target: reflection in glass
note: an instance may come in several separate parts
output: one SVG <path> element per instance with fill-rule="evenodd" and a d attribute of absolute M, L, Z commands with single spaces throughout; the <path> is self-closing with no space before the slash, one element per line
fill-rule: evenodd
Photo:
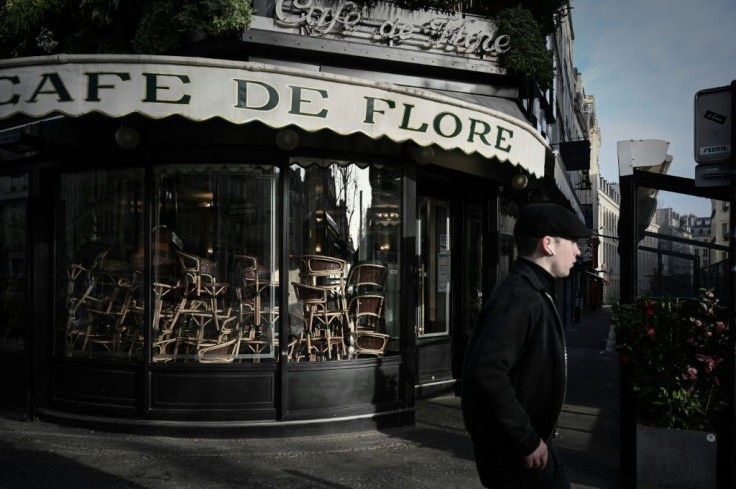
<path fill-rule="evenodd" d="M 25 343 L 24 339 L 26 330 L 25 315 L 26 300 L 25 293 L 25 259 L 28 186 L 28 174 L 0 177 L 0 350 L 9 351 L 22 351 Z"/>
<path fill-rule="evenodd" d="M 142 246 L 142 217 L 144 197 L 143 171 L 122 169 L 63 174 L 60 176 L 56 208 L 58 228 L 56 241 L 58 306 L 56 348 L 56 353 L 76 357 L 133 360 L 140 358 L 139 339 L 142 334 L 143 297 L 141 287 L 142 270 L 134 265 L 135 252 Z"/>
<path fill-rule="evenodd" d="M 463 290 L 464 324 L 463 329 L 465 334 L 469 336 L 474 326 L 483 304 L 483 269 L 478 265 L 483 263 L 483 206 L 479 203 L 469 203 L 466 207 L 464 228 L 465 232 L 463 258 L 464 273 L 462 275 L 464 282 Z"/>
<path fill-rule="evenodd" d="M 515 243 L 513 237 L 513 230 L 516 220 L 514 216 L 518 213 L 518 205 L 509 200 L 503 196 L 501 203 L 501 211 L 499 214 L 499 240 L 500 252 L 498 272 L 498 280 L 510 273 L 513 263 L 516 258 L 516 252 Z"/>
<path fill-rule="evenodd" d="M 401 210 L 402 175 L 399 168 L 355 162 L 302 158 L 293 158 L 289 178 L 288 272 L 290 285 L 289 304 L 289 344 L 291 361 L 320 360 L 381 356 L 398 351 L 399 317 Z M 348 347 L 343 354 L 343 344 Z"/>

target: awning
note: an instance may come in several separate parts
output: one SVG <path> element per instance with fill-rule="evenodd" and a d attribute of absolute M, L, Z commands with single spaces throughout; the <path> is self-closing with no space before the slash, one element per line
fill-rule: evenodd
<path fill-rule="evenodd" d="M 597 280 L 607 285 L 610 285 L 610 280 L 597 274 L 597 273 L 586 270 L 582 272 L 591 277 L 595 280 Z"/>
<path fill-rule="evenodd" d="M 601 273 L 604 273 L 588 267 L 580 267 L 576 266 L 574 269 L 581 273 L 601 282 L 607 285 L 610 285 L 610 280 L 602 276 Z"/>
<path fill-rule="evenodd" d="M 567 173 L 566 167 L 558 151 L 554 151 L 554 180 L 557 187 L 560 192 L 568 201 L 572 209 L 580 218 L 585 223 L 585 218 L 578 199 L 572 187 L 572 184 Z"/>
<path fill-rule="evenodd" d="M 397 142 L 411 141 L 420 146 L 434 145 L 447 150 L 460 150 L 468 154 L 474 153 L 521 167 L 537 178 L 544 176 L 545 155 L 550 148 L 539 133 L 526 122 L 496 109 L 422 90 L 348 77 L 257 63 L 181 57 L 121 55 L 59 55 L 0 60 L 0 120 L 21 115 L 37 118 L 58 114 L 74 117 L 96 112 L 116 118 L 136 112 L 155 119 L 178 115 L 198 122 L 219 117 L 237 125 L 258 121 L 277 129 L 292 125 L 311 132 L 327 129 L 342 135 L 362 133 L 371 138 L 386 137 Z"/>
<path fill-rule="evenodd" d="M 431 92 L 462 100 L 469 103 L 506 114 L 525 123 L 527 119 L 515 101 L 506 98 L 494 96 L 435 89 L 427 89 Z"/>

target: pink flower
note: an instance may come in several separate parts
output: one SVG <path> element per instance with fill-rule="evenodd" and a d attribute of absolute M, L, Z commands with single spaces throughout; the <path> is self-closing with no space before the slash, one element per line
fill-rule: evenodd
<path fill-rule="evenodd" d="M 648 328 L 647 329 L 647 335 L 651 337 L 653 337 L 655 335 L 655 331 L 654 328 L 650 327 Z"/>
<path fill-rule="evenodd" d="M 687 381 L 696 381 L 697 379 L 697 373 L 698 373 L 697 369 L 693 368 L 694 367 L 689 367 L 682 375 L 683 379 Z"/>
<path fill-rule="evenodd" d="M 725 325 L 722 321 L 718 321 L 716 324 L 716 330 L 718 333 L 722 333 L 727 330 L 726 326 Z"/>
<path fill-rule="evenodd" d="M 708 373 L 712 372 L 719 363 L 721 363 L 722 359 L 716 359 L 709 355 L 700 354 L 699 353 L 695 355 L 698 360 L 706 364 L 705 371 Z"/>
<path fill-rule="evenodd" d="M 695 321 L 695 325 L 699 327 L 701 327 L 703 325 L 702 321 L 696 319 Z"/>

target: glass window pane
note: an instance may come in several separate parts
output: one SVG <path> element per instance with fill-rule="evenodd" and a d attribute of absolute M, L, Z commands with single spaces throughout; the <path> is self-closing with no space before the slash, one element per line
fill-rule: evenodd
<path fill-rule="evenodd" d="M 518 213 L 518 205 L 512 202 L 506 197 L 502 197 L 501 204 L 501 211 L 499 216 L 500 252 L 500 260 L 498 270 L 498 279 L 510 273 L 513 263 L 516 258 L 516 249 L 513 234 L 513 230 L 516 220 L 514 216 Z"/>
<path fill-rule="evenodd" d="M 451 205 L 449 201 L 442 200 L 431 197 L 419 197 L 418 202 L 417 213 L 420 242 L 420 249 L 419 253 L 421 282 L 420 289 L 419 333 L 421 337 L 444 335 L 449 333 L 450 323 L 452 314 L 451 305 L 452 292 L 451 287 L 452 266 L 451 259 L 452 252 L 451 245 Z"/>
<path fill-rule="evenodd" d="M 345 358 L 344 347 L 348 357 L 378 356 L 398 352 L 400 327 L 399 314 L 402 174 L 400 168 L 356 162 L 303 158 L 294 158 L 290 170 L 289 209 L 289 304 L 291 361 Z"/>
<path fill-rule="evenodd" d="M 153 319 L 152 358 L 154 362 L 181 361 L 195 361 L 203 363 L 227 363 L 235 361 L 259 362 L 263 359 L 274 359 L 279 345 L 278 326 L 280 316 L 277 224 L 279 217 L 277 193 L 278 168 L 251 165 L 209 166 L 182 165 L 176 167 L 168 166 L 157 171 L 158 211 L 155 218 L 153 260 L 154 315 Z"/>
<path fill-rule="evenodd" d="M 464 317 L 463 332 L 469 336 L 475 324 L 483 304 L 483 267 L 478 265 L 483 263 L 483 203 L 467 203 L 464 228 L 466 235 L 464 241 L 463 261 L 464 269 L 463 278 L 465 283 L 463 287 Z"/>
<path fill-rule="evenodd" d="M 727 294 L 728 246 L 728 222 L 729 218 L 728 203 L 709 199 L 653 190 L 641 187 L 639 191 L 639 220 L 637 227 L 639 241 L 638 246 L 637 295 L 691 297 L 697 296 L 700 288 L 713 288 L 717 297 L 725 298 Z"/>
<path fill-rule="evenodd" d="M 28 178 L 27 174 L 0 177 L 0 351 L 22 351 L 24 347 L 24 339 L 26 330 L 25 315 L 26 302 L 25 289 L 25 261 Z"/>
<path fill-rule="evenodd" d="M 134 360 L 140 356 L 143 298 L 141 288 L 141 271 L 135 268 L 134 258 L 141 245 L 144 199 L 143 170 L 122 169 L 62 174 L 59 182 L 57 208 L 57 234 L 56 243 L 59 319 L 57 329 L 56 352 L 69 356 L 89 358 L 110 358 L 118 360 Z"/>

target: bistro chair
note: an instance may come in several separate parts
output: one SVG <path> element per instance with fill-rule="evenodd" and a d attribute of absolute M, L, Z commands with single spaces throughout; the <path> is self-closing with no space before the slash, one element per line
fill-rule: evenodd
<path fill-rule="evenodd" d="M 378 262 L 360 262 L 352 266 L 348 274 L 346 284 L 348 295 L 353 296 L 366 292 L 383 292 L 388 270 L 386 266 Z"/>
<path fill-rule="evenodd" d="M 232 363 L 239 353 L 240 338 L 236 338 L 219 343 L 205 345 L 197 349 L 196 355 L 198 363 Z"/>
<path fill-rule="evenodd" d="M 218 311 L 210 308 L 207 302 L 199 301 L 190 301 L 179 313 L 178 325 L 176 336 L 177 341 L 174 348 L 174 353 L 178 354 L 181 346 L 185 352 L 197 351 L 202 347 L 227 341 L 237 326 L 237 320 L 238 316 L 229 309 L 222 314 Z"/>
<path fill-rule="evenodd" d="M 339 308 L 332 308 L 328 302 L 327 289 L 297 282 L 292 283 L 297 299 L 301 305 L 304 322 L 304 336 L 306 337 L 307 353 L 312 360 L 327 355 L 328 359 L 332 359 L 332 350 L 336 349 L 336 354 L 345 356 L 347 352 L 344 339 L 344 321 L 346 317 L 346 311 Z"/>
<path fill-rule="evenodd" d="M 66 306 L 68 315 L 65 331 L 65 340 L 68 353 L 74 349 L 79 338 L 87 333 L 87 327 L 81 322 L 89 318 L 83 318 L 82 311 L 88 308 L 98 306 L 101 301 L 97 288 L 97 282 L 99 278 L 97 271 L 102 266 L 102 262 L 108 251 L 106 250 L 97 255 L 90 265 L 86 266 L 80 263 L 74 263 L 67 270 L 67 287 Z"/>
<path fill-rule="evenodd" d="M 82 350 L 91 349 L 95 346 L 100 346 L 109 351 L 120 351 L 126 328 L 125 324 L 131 303 L 134 289 L 137 285 L 127 276 L 114 276 L 112 269 L 98 275 L 96 284 L 101 296 L 100 300 L 95 302 L 86 310 L 88 318 L 87 328 L 83 336 Z M 124 273 L 124 269 L 119 270 Z"/>
<path fill-rule="evenodd" d="M 241 283 L 235 290 L 241 306 L 241 321 L 252 315 L 253 326 L 260 328 L 264 320 L 271 329 L 280 317 L 279 306 L 269 299 L 269 294 L 264 292 L 278 286 L 278 282 L 268 268 L 260 265 L 255 257 L 247 255 L 234 255 L 237 273 Z M 264 301 L 264 294 L 267 299 Z"/>
<path fill-rule="evenodd" d="M 348 311 L 350 317 L 353 322 L 355 329 L 355 352 L 356 356 L 366 355 L 379 356 L 383 355 L 390 339 L 389 335 L 383 333 L 383 321 L 384 295 L 376 293 L 364 293 L 353 297 L 350 301 Z"/>
<path fill-rule="evenodd" d="M 356 333 L 355 353 L 356 357 L 365 356 L 371 356 L 382 357 L 384 354 L 390 338 L 389 335 L 368 330 L 363 330 Z"/>
<path fill-rule="evenodd" d="M 252 355 L 252 359 L 253 363 L 260 363 L 261 357 L 270 352 L 277 344 L 272 337 L 270 333 L 264 333 L 260 332 L 255 328 L 250 328 L 244 335 L 241 330 L 240 340 L 241 345 L 248 349 L 244 353 Z"/>
<path fill-rule="evenodd" d="M 216 284 L 215 274 L 216 262 L 199 256 L 183 252 L 179 250 L 174 250 L 179 259 L 180 269 L 184 279 L 184 293 L 187 297 L 193 294 L 198 297 L 207 292 L 206 285 Z"/>
<path fill-rule="evenodd" d="M 345 279 L 346 261 L 338 258 L 321 255 L 302 255 L 297 263 L 300 271 L 300 281 L 304 284 L 325 289 L 329 300 L 333 303 L 333 309 L 342 311 L 344 315 L 345 324 L 350 326 L 347 314 L 346 285 Z"/>
<path fill-rule="evenodd" d="M 340 286 L 344 292 L 345 280 L 346 261 L 338 258 L 321 255 L 302 255 L 297 263 L 300 273 L 300 279 L 303 283 L 314 286 Z"/>
<path fill-rule="evenodd" d="M 91 354 L 96 347 L 108 352 L 119 351 L 126 326 L 124 325 L 132 299 L 132 292 L 134 288 L 131 269 L 127 263 L 120 260 L 107 259 L 107 250 L 97 255 L 88 269 L 79 264 L 72 265 L 68 271 L 68 291 L 67 306 L 69 314 L 67 322 L 66 340 L 69 353 L 78 346 L 81 351 L 87 351 Z M 80 297 L 75 296 L 76 284 L 80 279 L 83 284 L 84 290 Z"/>
<path fill-rule="evenodd" d="M 348 309 L 348 314 L 354 325 L 356 331 L 365 330 L 380 331 L 382 327 L 384 304 L 385 299 L 383 294 L 373 293 L 364 293 L 351 298 Z"/>

